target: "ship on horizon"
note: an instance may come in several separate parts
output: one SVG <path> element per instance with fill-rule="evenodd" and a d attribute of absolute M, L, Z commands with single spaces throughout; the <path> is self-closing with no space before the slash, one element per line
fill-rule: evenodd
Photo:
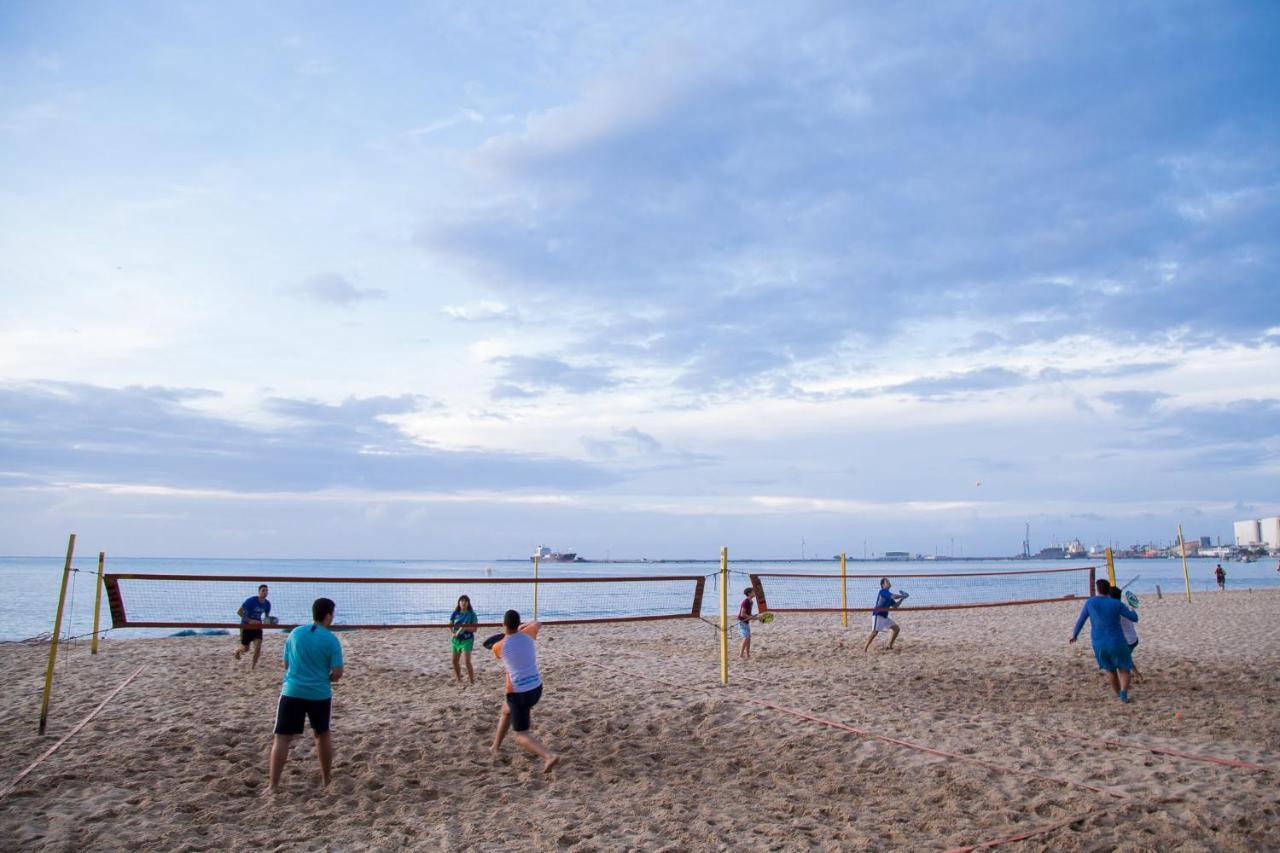
<path fill-rule="evenodd" d="M 555 552 L 543 545 L 539 545 L 530 559 L 542 562 L 565 562 L 563 563 L 584 561 L 577 557 L 576 552 Z"/>

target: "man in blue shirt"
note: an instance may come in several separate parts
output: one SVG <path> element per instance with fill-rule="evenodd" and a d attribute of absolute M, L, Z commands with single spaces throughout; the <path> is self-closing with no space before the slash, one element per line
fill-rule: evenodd
<path fill-rule="evenodd" d="M 868 651 L 877 634 L 886 630 L 891 631 L 891 637 L 887 649 L 892 650 L 900 629 L 894 620 L 889 617 L 889 609 L 898 607 L 902 600 L 906 597 L 905 593 L 894 594 L 890 591 L 892 582 L 887 578 L 882 578 L 874 607 L 872 611 L 872 629 L 864 646 L 864 653 Z"/>
<path fill-rule="evenodd" d="M 245 600 L 237 612 L 241 619 L 242 626 L 262 626 L 271 610 L 271 604 L 267 597 L 268 593 L 268 586 L 264 584 L 259 586 L 257 595 Z M 235 653 L 236 661 L 240 660 L 243 653 L 249 651 L 250 645 L 254 648 L 251 669 L 255 669 L 260 656 L 263 632 L 261 627 L 242 627 L 240 631 L 240 646 Z"/>
<path fill-rule="evenodd" d="M 295 627 L 286 641 L 284 651 L 286 670 L 278 707 L 269 767 L 269 786 L 266 793 L 273 794 L 277 792 L 292 738 L 303 733 L 304 721 L 309 719 L 316 742 L 323 786 L 327 787 L 331 780 L 332 746 L 330 734 L 331 686 L 342 677 L 344 670 L 343 652 L 339 640 L 329 629 L 334 617 L 335 603 L 327 598 L 319 598 L 313 604 L 313 625 Z"/>
<path fill-rule="evenodd" d="M 1110 583 L 1105 578 L 1096 581 L 1097 595 L 1086 599 L 1068 642 L 1074 644 L 1086 620 L 1091 624 L 1091 642 L 1099 668 L 1108 673 L 1112 688 L 1121 702 L 1129 702 L 1128 692 L 1133 666 L 1129 645 L 1125 638 L 1121 622 L 1122 617 L 1138 623 L 1138 614 L 1121 601 L 1110 597 Z"/>

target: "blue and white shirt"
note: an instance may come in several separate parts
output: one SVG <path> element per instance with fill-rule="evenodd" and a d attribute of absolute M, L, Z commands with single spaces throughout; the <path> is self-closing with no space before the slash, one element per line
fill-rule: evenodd
<path fill-rule="evenodd" d="M 265 617 L 271 612 L 271 604 L 269 600 L 261 600 L 255 595 L 245 600 L 240 608 L 245 612 L 242 618 L 242 624 L 246 624 L 252 621 L 265 622 Z"/>

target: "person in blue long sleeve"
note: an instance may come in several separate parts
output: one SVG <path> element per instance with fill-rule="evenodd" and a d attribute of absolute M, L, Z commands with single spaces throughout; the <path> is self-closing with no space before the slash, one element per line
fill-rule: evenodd
<path fill-rule="evenodd" d="M 1125 638 L 1121 624 L 1121 617 L 1138 623 L 1138 614 L 1120 601 L 1110 597 L 1110 583 L 1105 579 L 1099 579 L 1096 584 L 1098 594 L 1087 599 L 1075 624 L 1069 643 L 1075 643 L 1087 619 L 1091 625 L 1091 642 L 1099 668 L 1108 673 L 1112 688 L 1122 703 L 1130 701 L 1128 693 L 1133 665 L 1129 646 Z"/>

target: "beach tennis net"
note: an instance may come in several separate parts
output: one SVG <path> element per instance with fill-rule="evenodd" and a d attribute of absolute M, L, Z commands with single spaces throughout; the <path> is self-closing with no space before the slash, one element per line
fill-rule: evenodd
<path fill-rule="evenodd" d="M 900 610 L 938 610 L 1034 604 L 1084 598 L 1091 594 L 1096 573 L 1095 566 L 1064 567 L 991 572 L 933 573 L 906 573 L 889 576 L 894 592 L 906 591 L 910 596 L 899 606 Z M 873 608 L 883 574 L 847 574 L 753 573 L 749 575 L 761 610 L 806 612 L 870 612 Z"/>
<path fill-rule="evenodd" d="M 114 628 L 242 628 L 237 610 L 266 583 L 272 616 L 279 622 L 268 627 L 286 628 L 310 623 L 312 601 L 325 596 L 336 604 L 334 624 L 351 629 L 417 628 L 446 626 L 459 597 L 467 594 L 482 626 L 500 626 L 505 610 L 516 609 L 526 622 L 536 617 L 544 623 L 562 624 L 641 621 L 700 617 L 705 580 L 702 576 L 635 576 L 522 579 L 508 578 L 367 578 L 180 575 L 176 574 L 108 574 L 102 577 Z"/>

